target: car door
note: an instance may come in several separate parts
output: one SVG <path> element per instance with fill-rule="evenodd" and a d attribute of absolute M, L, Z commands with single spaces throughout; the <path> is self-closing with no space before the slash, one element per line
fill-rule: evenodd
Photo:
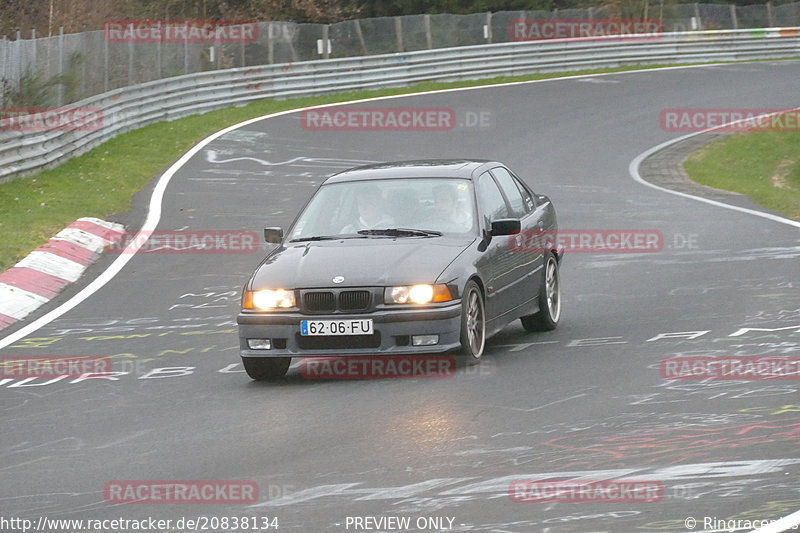
<path fill-rule="evenodd" d="M 476 181 L 476 190 L 481 228 L 484 235 L 485 248 L 481 262 L 484 271 L 490 273 L 486 282 L 486 299 L 487 329 L 491 330 L 496 327 L 496 320 L 508 314 L 514 307 L 514 296 L 510 293 L 513 280 L 516 275 L 514 264 L 517 260 L 516 253 L 512 252 L 508 236 L 496 236 L 488 238 L 492 221 L 509 218 L 509 209 L 506 200 L 492 175 L 488 171 L 481 174 Z"/>
<path fill-rule="evenodd" d="M 491 168 L 491 172 L 499 186 L 507 202 L 509 210 L 509 218 L 519 219 L 521 223 L 521 234 L 508 236 L 512 258 L 511 263 L 514 272 L 508 281 L 511 285 L 512 307 L 516 308 L 526 304 L 538 295 L 539 282 L 543 261 L 543 255 L 541 250 L 530 250 L 521 245 L 531 233 L 541 228 L 541 217 L 536 213 L 532 194 L 524 186 L 509 170 L 502 166 Z"/>

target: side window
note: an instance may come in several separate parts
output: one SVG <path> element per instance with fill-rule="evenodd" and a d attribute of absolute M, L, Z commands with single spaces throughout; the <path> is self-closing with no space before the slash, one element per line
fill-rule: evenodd
<path fill-rule="evenodd" d="M 490 171 L 495 176 L 508 200 L 512 211 L 511 216 L 515 218 L 522 218 L 530 211 L 533 205 L 530 195 L 504 167 L 496 167 Z"/>
<path fill-rule="evenodd" d="M 508 210 L 504 199 L 497 185 L 488 172 L 484 172 L 477 180 L 477 191 L 482 213 L 488 224 L 497 219 L 509 218 Z"/>

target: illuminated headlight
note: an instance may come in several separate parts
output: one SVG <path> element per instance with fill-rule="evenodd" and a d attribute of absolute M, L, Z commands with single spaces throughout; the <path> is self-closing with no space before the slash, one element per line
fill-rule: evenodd
<path fill-rule="evenodd" d="M 428 284 L 418 284 L 410 286 L 397 286 L 385 288 L 384 297 L 384 302 L 388 304 L 423 304 L 435 302 L 443 302 L 452 300 L 451 294 L 447 286 L 443 284 L 430 285 Z"/>
<path fill-rule="evenodd" d="M 243 302 L 243 309 L 259 309 L 264 310 L 280 308 L 291 308 L 296 306 L 294 291 L 282 289 L 266 289 L 268 290 L 250 291 L 245 292 Z"/>

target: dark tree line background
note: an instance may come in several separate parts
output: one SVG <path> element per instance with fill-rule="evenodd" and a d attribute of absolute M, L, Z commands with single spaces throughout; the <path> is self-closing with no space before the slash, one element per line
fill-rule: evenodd
<path fill-rule="evenodd" d="M 545 10 L 585 7 L 605 7 L 620 11 L 630 11 L 632 7 L 644 5 L 647 0 L 0 0 L 0 35 L 8 35 L 11 39 L 17 29 L 22 30 L 24 38 L 30 38 L 32 28 L 36 30 L 37 38 L 57 34 L 61 25 L 67 33 L 101 29 L 105 21 L 113 19 L 149 19 L 172 20 L 195 19 L 233 19 L 278 20 L 317 23 L 331 23 L 348 19 L 430 13 L 447 13 L 460 14 L 492 11 Z M 767 0 L 701 0 L 706 3 L 762 4 Z M 683 3 L 688 0 L 649 0 L 652 6 L 670 3 Z M 790 1 L 776 0 L 776 5 Z"/>

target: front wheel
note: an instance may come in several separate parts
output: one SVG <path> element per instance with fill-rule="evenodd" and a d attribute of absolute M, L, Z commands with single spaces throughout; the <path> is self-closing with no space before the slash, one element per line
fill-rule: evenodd
<path fill-rule="evenodd" d="M 242 357 L 242 362 L 248 376 L 254 380 L 259 381 L 283 377 L 287 372 L 291 362 L 291 357 L 270 358 L 258 357 Z"/>
<path fill-rule="evenodd" d="M 460 354 L 465 357 L 467 365 L 474 365 L 480 362 L 483 353 L 485 341 L 485 310 L 483 296 L 478 286 L 474 281 L 470 280 L 465 287 L 462 299 L 462 308 L 460 342 L 462 347 Z"/>
<path fill-rule="evenodd" d="M 561 310 L 560 278 L 558 261 L 552 253 L 548 252 L 544 258 L 544 273 L 540 287 L 538 298 L 539 312 L 520 318 L 525 330 L 530 332 L 539 331 L 548 331 L 556 328 L 560 318 Z"/>

